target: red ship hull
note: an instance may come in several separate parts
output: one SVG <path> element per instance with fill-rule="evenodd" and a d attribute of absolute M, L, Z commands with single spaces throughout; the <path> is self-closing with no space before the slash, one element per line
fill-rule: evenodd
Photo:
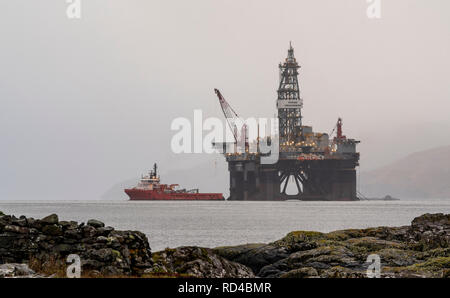
<path fill-rule="evenodd" d="M 137 189 L 124 189 L 125 193 L 130 197 L 130 200 L 140 200 L 144 201 L 149 200 L 188 200 L 209 201 L 213 200 L 214 201 L 219 201 L 224 200 L 223 194 L 219 193 L 194 193 L 172 192 L 164 192 L 155 190 Z"/>

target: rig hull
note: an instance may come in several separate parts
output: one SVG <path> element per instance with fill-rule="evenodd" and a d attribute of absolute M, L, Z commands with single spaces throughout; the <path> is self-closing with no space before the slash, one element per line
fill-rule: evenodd
<path fill-rule="evenodd" d="M 336 159 L 332 160 L 281 160 L 277 163 L 272 165 L 262 165 L 258 159 L 254 160 L 241 160 L 237 161 L 230 157 L 227 159 L 230 176 L 230 196 L 227 200 L 260 201 L 283 201 L 290 200 L 313 201 L 358 201 L 356 186 L 356 172 L 355 168 L 358 163 L 359 156 L 357 154 L 354 158 L 343 160 Z M 286 187 L 286 183 L 291 180 L 298 186 L 298 194 L 294 195 L 287 194 Z"/>

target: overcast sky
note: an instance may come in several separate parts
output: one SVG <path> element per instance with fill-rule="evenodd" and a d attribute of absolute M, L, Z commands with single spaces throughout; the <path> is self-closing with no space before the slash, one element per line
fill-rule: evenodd
<path fill-rule="evenodd" d="M 197 156 L 175 155 L 170 152 L 171 122 L 177 116 L 192 118 L 194 109 L 202 109 L 205 116 L 223 117 L 212 88 L 219 88 L 242 117 L 271 117 L 275 114 L 276 89 L 278 85 L 278 65 L 286 56 L 290 40 L 301 67 L 299 81 L 304 104 L 304 123 L 313 126 L 316 131 L 330 132 L 339 116 L 344 118 L 344 134 L 360 140 L 361 171 L 370 170 L 389 163 L 412 152 L 450 144 L 450 2 L 446 0 L 382 0 L 381 19 L 368 19 L 366 0 L 294 0 L 290 1 L 234 0 L 172 0 L 82 0 L 82 19 L 70 21 L 66 15 L 67 2 L 63 0 L 1 0 L 0 9 L 0 199 L 96 199 L 113 184 L 139 175 L 157 160 L 166 172 L 180 167 L 189 168 L 203 158 Z"/>

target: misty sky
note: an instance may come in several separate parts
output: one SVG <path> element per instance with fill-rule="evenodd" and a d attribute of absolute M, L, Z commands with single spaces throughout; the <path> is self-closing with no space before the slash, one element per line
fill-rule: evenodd
<path fill-rule="evenodd" d="M 65 0 L 1 0 L 0 9 L 0 199 L 97 199 L 113 184 L 139 175 L 158 161 L 165 171 L 172 171 L 178 167 L 190 168 L 205 159 L 201 156 L 173 155 L 170 150 L 171 120 L 178 116 L 192 118 L 194 109 L 202 109 L 205 116 L 223 117 L 213 90 L 219 88 L 236 111 L 244 117 L 271 117 L 275 114 L 276 89 L 278 85 L 278 65 L 286 56 L 290 40 L 301 67 L 299 81 L 304 104 L 304 123 L 313 126 L 316 131 L 331 132 L 338 117 L 343 117 L 345 135 L 361 140 L 361 172 L 387 164 L 412 152 L 450 144 L 450 2 L 446 0 L 382 0 L 382 18 L 377 20 L 366 18 L 366 0 L 314 0 L 270 1 L 180 0 L 176 1 L 132 0 L 82 0 L 82 20 L 68 20 Z M 194 170 L 191 175 L 203 176 Z M 224 163 L 219 155 L 215 160 Z"/>

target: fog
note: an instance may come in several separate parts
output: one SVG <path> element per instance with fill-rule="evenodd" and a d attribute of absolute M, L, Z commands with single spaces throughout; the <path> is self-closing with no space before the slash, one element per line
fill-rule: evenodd
<path fill-rule="evenodd" d="M 44 1 L 4 0 L 0 4 L 0 200 L 39 199 L 97 199 L 114 184 L 138 176 L 157 162 L 166 173 L 192 168 L 191 178 L 212 179 L 196 165 L 214 160 L 224 165 L 222 156 L 208 157 L 197 154 L 172 154 L 169 141 L 176 132 L 170 130 L 171 121 L 177 117 L 193 118 L 193 109 L 202 109 L 204 117 L 223 117 L 213 89 L 218 87 L 241 117 L 272 117 L 275 112 L 276 90 L 278 86 L 278 65 L 286 56 L 290 40 L 301 67 L 299 79 L 304 105 L 304 124 L 312 125 L 315 131 L 331 132 L 338 117 L 343 117 L 345 135 L 361 140 L 361 171 L 377 168 L 413 152 L 450 144 L 450 2 L 446 0 L 382 0 L 381 19 L 369 19 L 366 14 L 368 3 L 364 0 L 251 1 L 199 0 L 156 1 L 152 0 L 82 0 L 82 18 L 74 20 L 66 17 L 67 2 L 63 0 Z M 227 180 L 217 186 L 215 191 L 226 191 Z"/>

